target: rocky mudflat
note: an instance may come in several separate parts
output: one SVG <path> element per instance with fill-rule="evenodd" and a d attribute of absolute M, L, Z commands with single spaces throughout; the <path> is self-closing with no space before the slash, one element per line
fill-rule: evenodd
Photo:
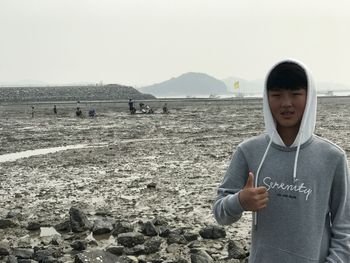
<path fill-rule="evenodd" d="M 224 174 L 232 153 L 240 141 L 263 132 L 262 106 L 260 99 L 250 100 L 175 101 L 168 103 L 170 114 L 160 114 L 160 106 L 156 109 L 156 114 L 143 114 L 129 115 L 126 102 L 123 108 L 107 103 L 96 104 L 97 118 L 78 118 L 74 116 L 75 104 L 59 104 L 57 117 L 52 113 L 52 104 L 39 104 L 32 119 L 30 105 L 20 104 L 0 105 L 0 154 L 0 262 L 196 262 L 245 262 L 249 252 L 251 215 L 247 212 L 240 221 L 230 226 L 222 227 L 216 224 L 211 213 L 211 206 L 216 194 L 216 189 Z M 334 141 L 350 154 L 350 97 L 344 98 L 319 98 L 317 134 Z M 6 160 L 6 154 L 39 149 L 39 152 L 29 152 L 26 158 Z"/>

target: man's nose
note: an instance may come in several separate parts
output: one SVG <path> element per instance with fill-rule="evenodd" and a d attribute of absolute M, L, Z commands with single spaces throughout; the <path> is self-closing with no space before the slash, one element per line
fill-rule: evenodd
<path fill-rule="evenodd" d="M 292 99 L 289 97 L 291 96 L 285 95 L 282 97 L 282 106 L 284 107 L 288 107 L 292 106 Z"/>

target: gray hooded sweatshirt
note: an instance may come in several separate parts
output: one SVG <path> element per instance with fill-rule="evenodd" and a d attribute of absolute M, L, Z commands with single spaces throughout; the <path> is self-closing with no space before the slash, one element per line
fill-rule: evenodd
<path fill-rule="evenodd" d="M 227 225 L 239 220 L 244 210 L 239 202 L 239 191 L 245 186 L 250 170 L 255 176 L 255 186 L 265 186 L 269 193 L 269 199 L 267 207 L 253 214 L 252 241 L 249 262 L 254 263 L 284 263 L 339 262 L 350 263 L 350 187 L 349 170 L 346 156 L 344 151 L 333 143 L 314 134 L 316 115 L 316 91 L 310 74 L 304 65 L 294 60 L 283 60 L 296 63 L 303 67 L 308 77 L 308 85 L 306 106 L 297 137 L 291 146 L 286 146 L 278 134 L 268 103 L 266 85 L 264 90 L 263 101 L 263 108 L 266 133 L 249 139 L 238 145 L 222 183 L 218 189 L 218 195 L 213 207 L 214 216 L 219 224 Z"/>

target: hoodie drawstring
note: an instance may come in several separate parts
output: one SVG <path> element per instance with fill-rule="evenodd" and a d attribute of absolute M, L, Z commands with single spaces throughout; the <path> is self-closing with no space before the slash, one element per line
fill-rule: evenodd
<path fill-rule="evenodd" d="M 298 145 L 297 144 L 297 149 L 294 163 L 293 174 L 293 182 L 296 182 L 297 168 L 297 164 L 300 150 L 302 138 L 303 132 L 302 128 L 300 131 Z"/>
<path fill-rule="evenodd" d="M 273 140 L 273 137 L 275 133 L 275 131 L 273 131 L 269 142 L 264 154 L 258 168 L 257 172 L 255 176 L 255 181 L 254 186 L 257 187 L 258 183 L 259 174 L 266 157 Z M 255 227 L 257 227 L 257 212 L 253 212 L 253 222 Z"/>

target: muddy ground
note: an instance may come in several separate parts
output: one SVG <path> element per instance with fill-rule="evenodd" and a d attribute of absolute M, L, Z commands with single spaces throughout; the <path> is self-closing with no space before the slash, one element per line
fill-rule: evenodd
<path fill-rule="evenodd" d="M 262 106 L 260 100 L 242 100 L 226 101 L 178 101 L 168 102 L 170 114 L 161 114 L 160 103 L 153 103 L 157 114 L 149 115 L 137 114 L 131 116 L 127 110 L 127 104 L 117 107 L 114 103 L 81 104 L 85 115 L 89 107 L 94 107 L 97 111 L 97 118 L 78 118 L 74 116 L 75 104 L 58 104 L 58 116 L 53 115 L 52 104 L 35 105 L 34 119 L 31 115 L 31 105 L 0 105 L 0 154 L 60 146 L 84 144 L 85 148 L 68 150 L 0 163 L 0 218 L 4 218 L 9 211 L 16 209 L 22 214 L 24 223 L 30 220 L 40 221 L 42 225 L 53 226 L 67 217 L 70 206 L 80 204 L 91 219 L 99 211 L 107 211 L 111 217 L 136 221 L 142 219 L 151 219 L 157 216 L 163 217 L 174 227 L 189 227 L 196 230 L 215 222 L 211 213 L 211 206 L 215 197 L 216 189 L 224 174 L 232 153 L 240 141 L 263 132 Z M 319 100 L 316 134 L 323 136 L 335 142 L 350 154 L 350 97 L 346 98 L 323 98 Z M 229 238 L 241 241 L 249 245 L 250 214 L 248 212 L 241 221 L 232 226 L 225 227 Z M 9 229 L 0 229 L 0 241 L 28 234 L 24 231 L 16 231 Z"/>

